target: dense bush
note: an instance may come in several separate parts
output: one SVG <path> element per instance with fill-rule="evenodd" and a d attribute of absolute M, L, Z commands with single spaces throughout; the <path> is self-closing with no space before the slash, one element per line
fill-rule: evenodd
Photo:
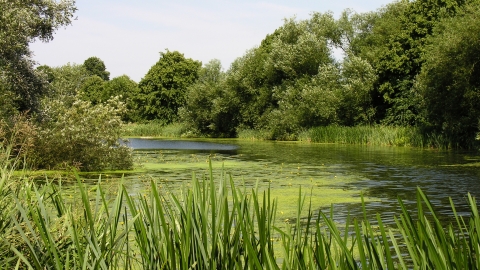
<path fill-rule="evenodd" d="M 66 104 L 62 101 L 56 99 L 47 103 L 43 109 L 44 118 L 39 124 L 35 145 L 35 150 L 31 161 L 36 167 L 51 169 L 74 167 L 84 170 L 127 169 L 132 167 L 131 149 L 121 145 L 119 139 L 121 134 L 122 122 L 121 117 L 125 110 L 125 105 L 115 98 L 105 103 L 93 105 L 89 102 L 77 99 L 71 104 Z"/>

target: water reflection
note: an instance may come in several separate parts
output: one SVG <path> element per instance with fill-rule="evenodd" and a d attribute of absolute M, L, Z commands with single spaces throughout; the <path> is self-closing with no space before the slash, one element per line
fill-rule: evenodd
<path fill-rule="evenodd" d="M 199 150 L 222 151 L 234 151 L 238 149 L 238 145 L 228 144 L 224 144 L 211 142 L 199 141 L 175 140 L 144 139 L 138 138 L 131 138 L 126 141 L 125 144 L 130 147 L 137 150 L 154 149 L 160 149 L 193 150 Z"/>

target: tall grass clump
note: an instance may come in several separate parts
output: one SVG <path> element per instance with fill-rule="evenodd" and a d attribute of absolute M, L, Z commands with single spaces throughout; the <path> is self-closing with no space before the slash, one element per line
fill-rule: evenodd
<path fill-rule="evenodd" d="M 187 128 L 184 124 L 180 123 L 176 123 L 168 124 L 153 122 L 147 123 L 132 123 L 125 125 L 122 136 L 127 137 L 164 137 L 173 138 L 188 137 L 194 134 L 188 134 Z"/>
<path fill-rule="evenodd" d="M 350 144 L 373 145 L 406 146 L 422 147 L 427 145 L 422 134 L 419 129 L 412 127 L 377 126 L 357 126 L 353 127 L 335 126 L 326 126 L 322 127 L 316 127 L 311 129 L 302 136 L 302 140 L 307 140 L 318 143 L 331 143 Z"/>
<path fill-rule="evenodd" d="M 141 198 L 137 203 L 131 198 L 127 199 L 132 216 L 142 215 L 134 221 L 135 239 L 141 255 L 142 267 L 150 269 L 258 269 L 275 265 L 275 260 L 271 239 L 273 231 L 273 222 L 275 218 L 275 202 L 271 201 L 269 191 L 263 194 L 263 199 L 260 200 L 255 190 L 250 194 L 235 187 L 232 179 L 224 179 L 215 184 L 211 173 L 210 178 L 199 181 L 194 175 L 190 188 L 186 190 L 179 196 L 171 194 L 166 196 L 161 194 L 153 181 L 151 185 L 151 196 Z"/>
<path fill-rule="evenodd" d="M 249 189 L 242 185 L 238 186 L 229 175 L 222 174 L 221 178 L 215 180 L 210 166 L 210 174 L 201 178 L 193 175 L 192 180 L 181 192 L 173 193 L 163 190 L 153 179 L 150 183 L 148 194 L 131 195 L 122 184 L 115 195 L 105 193 L 100 182 L 88 189 L 77 176 L 76 199 L 66 199 L 61 183 L 48 182 L 42 186 L 26 180 L 20 190 L 11 196 L 14 207 L 9 225 L 9 235 L 2 235 L 0 268 L 62 269 L 299 269 L 480 269 L 480 219 L 475 198 L 469 195 L 470 216 L 459 215 L 451 201 L 453 220 L 450 224 L 442 223 L 427 196 L 418 188 L 416 210 L 409 209 L 400 198 L 401 215 L 394 217 L 395 225 L 390 227 L 385 225 L 380 214 L 372 218 L 366 214 L 367 205 L 362 203 L 363 217 L 347 218 L 345 224 L 335 223 L 333 207 L 330 213 L 315 210 L 308 197 L 299 190 L 296 216 L 291 217 L 292 224 L 275 224 L 277 208 L 276 199 L 270 197 L 270 187 L 262 191 L 256 187 Z"/>
<path fill-rule="evenodd" d="M 117 269 L 128 267 L 130 259 L 127 234 L 131 229 L 126 221 L 127 217 L 122 211 L 124 193 L 120 191 L 113 199 L 109 199 L 99 183 L 93 192 L 88 190 L 84 184 L 78 178 L 76 199 L 65 199 L 62 186 L 51 182 L 40 186 L 30 181 L 25 181 L 20 192 L 13 197 L 16 213 L 11 217 L 13 225 L 9 236 L 5 239 L 9 244 L 9 256 L 5 256 L 0 267 L 8 269 L 15 267 L 34 269 Z"/>
<path fill-rule="evenodd" d="M 304 132 L 299 135 L 300 140 L 321 143 L 355 144 L 366 145 L 397 146 L 426 147 L 430 147 L 443 149 L 460 148 L 461 146 L 455 143 L 454 139 L 448 137 L 444 134 L 440 134 L 424 128 L 414 127 L 386 126 L 357 126 L 351 127 L 330 125 L 312 128 Z M 473 149 L 479 144 L 473 141 L 466 148 Z"/>
<path fill-rule="evenodd" d="M 9 119 L 1 119 L 0 122 L 0 210 L 0 258 L 6 258 L 9 251 L 9 244 L 4 240 L 11 234 L 13 225 L 11 217 L 15 212 L 15 203 L 12 201 L 15 195 L 21 187 L 21 183 L 25 180 L 24 174 L 19 173 L 25 166 L 25 161 L 33 146 L 33 137 L 36 133 L 36 130 L 32 124 L 25 115 L 17 115 Z"/>
<path fill-rule="evenodd" d="M 273 132 L 270 131 L 266 129 L 260 129 L 262 130 L 256 129 L 238 129 L 237 132 L 237 137 L 241 139 L 256 140 L 269 140 L 273 139 Z"/>

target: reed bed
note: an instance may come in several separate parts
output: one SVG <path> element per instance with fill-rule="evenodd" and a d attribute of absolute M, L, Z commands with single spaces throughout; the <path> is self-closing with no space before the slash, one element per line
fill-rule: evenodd
<path fill-rule="evenodd" d="M 160 123 L 150 122 L 152 123 L 132 123 L 125 125 L 124 129 L 121 136 L 128 137 L 158 137 L 179 138 L 188 134 L 186 133 L 187 129 L 184 124 L 180 123 L 173 123 L 167 125 Z"/>
<path fill-rule="evenodd" d="M 322 127 L 316 127 L 309 130 L 300 136 L 304 140 L 319 143 L 328 143 L 351 144 L 370 145 L 397 146 L 428 147 L 443 148 L 447 146 L 441 136 L 432 134 L 428 134 L 419 128 L 411 127 L 379 126 L 357 126 L 353 127 L 333 126 L 326 126 Z"/>
<path fill-rule="evenodd" d="M 76 199 L 67 199 L 61 182 L 49 182 L 39 185 L 24 179 L 19 188 L 0 199 L 2 203 L 10 205 L 10 222 L 1 229 L 1 255 L 0 265 L 2 269 L 237 269 L 480 269 L 480 218 L 475 199 L 469 195 L 470 216 L 460 216 L 451 202 L 455 222 L 448 224 L 441 223 L 427 196 L 418 188 L 417 193 L 417 204 L 414 210 L 408 209 L 399 198 L 402 213 L 395 218 L 396 227 L 385 227 L 380 214 L 373 218 L 367 216 L 364 203 L 364 218 L 347 219 L 346 224 L 337 224 L 334 220 L 334 212 L 326 213 L 315 210 L 304 194 L 299 190 L 296 215 L 292 224 L 275 224 L 278 199 L 270 197 L 270 188 L 260 191 L 256 188 L 248 189 L 242 185 L 237 186 L 229 175 L 224 174 L 218 179 L 214 179 L 211 167 L 209 176 L 199 178 L 193 175 L 191 183 L 177 194 L 164 192 L 152 179 L 148 194 L 131 195 L 120 183 L 116 194 L 108 194 L 103 190 L 100 179 L 98 185 L 87 187 L 77 175 Z"/>
<path fill-rule="evenodd" d="M 237 137 L 241 139 L 256 140 L 271 140 L 272 138 L 272 132 L 269 131 L 265 129 L 260 130 L 256 129 L 239 129 L 237 132 Z"/>

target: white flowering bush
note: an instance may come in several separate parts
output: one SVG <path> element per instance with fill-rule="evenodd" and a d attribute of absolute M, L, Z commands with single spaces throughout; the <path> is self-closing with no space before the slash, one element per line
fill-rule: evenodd
<path fill-rule="evenodd" d="M 78 98 L 71 104 L 66 104 L 62 99 L 54 99 L 45 104 L 42 112 L 43 118 L 38 127 L 38 133 L 35 145 L 35 151 L 32 161 L 38 168 L 59 169 L 75 167 L 84 171 L 96 171 L 110 169 L 130 169 L 133 164 L 130 149 L 119 144 L 122 125 L 121 117 L 125 110 L 125 105 L 116 97 L 105 103 L 93 105 L 88 101 L 83 101 Z"/>

